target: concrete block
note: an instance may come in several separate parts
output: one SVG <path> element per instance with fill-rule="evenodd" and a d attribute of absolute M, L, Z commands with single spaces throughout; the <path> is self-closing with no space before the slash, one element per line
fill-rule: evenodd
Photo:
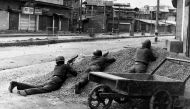
<path fill-rule="evenodd" d="M 181 41 L 169 41 L 167 40 L 165 44 L 166 44 L 166 47 L 169 52 L 182 53 L 183 53 L 183 42 Z"/>

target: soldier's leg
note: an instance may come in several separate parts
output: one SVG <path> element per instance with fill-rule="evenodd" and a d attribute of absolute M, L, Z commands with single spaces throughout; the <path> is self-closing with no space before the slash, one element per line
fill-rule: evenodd
<path fill-rule="evenodd" d="M 12 93 L 14 88 L 16 87 L 17 82 L 15 81 L 11 81 L 9 86 L 8 89 L 10 93 Z"/>
<path fill-rule="evenodd" d="M 24 83 L 17 82 L 17 84 L 16 85 L 18 90 L 23 90 L 31 88 L 35 88 L 43 86 L 41 85 L 37 85 L 37 86 Z"/>
<path fill-rule="evenodd" d="M 79 88 L 81 88 L 85 87 L 88 83 L 89 81 L 88 80 L 88 76 L 87 76 L 83 77 L 83 78 L 79 83 Z"/>
<path fill-rule="evenodd" d="M 9 91 L 12 93 L 13 88 L 17 87 L 18 90 L 22 90 L 30 88 L 40 87 L 41 86 L 36 86 L 23 83 L 14 81 L 12 81 L 10 82 Z"/>
<path fill-rule="evenodd" d="M 89 66 L 91 67 L 89 68 L 85 71 L 85 74 L 81 81 L 76 84 L 75 87 L 75 94 L 80 94 L 81 89 L 85 87 L 88 83 L 89 82 L 88 77 L 89 72 L 92 71 L 100 71 L 100 67 L 95 65 L 91 65 L 93 66 Z"/>
<path fill-rule="evenodd" d="M 82 80 L 75 85 L 75 94 L 79 94 L 82 88 L 83 88 L 87 85 L 89 81 L 88 80 L 88 75 L 84 75 L 86 76 L 82 78 Z"/>
<path fill-rule="evenodd" d="M 88 84 L 89 80 L 88 79 L 88 75 L 90 71 L 100 71 L 100 67 L 95 65 L 91 66 L 90 65 L 90 70 L 87 70 L 85 73 L 85 75 L 79 83 L 78 82 L 79 89 L 83 88 Z M 88 71 L 88 72 L 87 73 L 87 71 Z"/>
<path fill-rule="evenodd" d="M 36 94 L 45 93 L 57 90 L 61 87 L 62 84 L 46 84 L 46 85 L 39 87 L 30 88 L 23 90 L 19 90 L 18 93 L 19 94 L 24 96 L 29 95 Z"/>

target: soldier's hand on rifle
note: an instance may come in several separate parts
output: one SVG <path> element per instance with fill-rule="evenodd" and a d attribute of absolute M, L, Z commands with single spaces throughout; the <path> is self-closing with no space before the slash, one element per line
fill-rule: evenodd
<path fill-rule="evenodd" d="M 109 50 L 108 52 L 105 53 L 101 56 L 105 57 L 109 54 Z"/>
<path fill-rule="evenodd" d="M 73 65 L 74 62 L 78 56 L 79 55 L 77 55 L 73 57 L 67 61 L 68 66 L 69 65 Z"/>

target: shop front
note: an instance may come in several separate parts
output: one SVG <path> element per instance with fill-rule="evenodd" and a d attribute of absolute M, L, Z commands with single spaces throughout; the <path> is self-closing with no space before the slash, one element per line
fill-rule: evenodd
<path fill-rule="evenodd" d="M 39 15 L 43 14 L 42 13 L 41 10 L 36 8 L 30 7 L 23 7 L 22 9 L 22 13 L 19 14 L 19 30 L 26 30 L 33 31 L 37 31 L 39 27 L 38 28 L 39 19 Z"/>

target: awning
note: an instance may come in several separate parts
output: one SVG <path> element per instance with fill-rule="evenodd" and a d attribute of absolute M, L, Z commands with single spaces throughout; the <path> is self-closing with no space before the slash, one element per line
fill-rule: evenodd
<path fill-rule="evenodd" d="M 122 22 L 118 24 L 125 25 L 130 25 L 132 23 L 128 23 Z"/>
<path fill-rule="evenodd" d="M 53 14 L 61 17 L 68 18 L 70 18 L 64 14 L 59 13 L 55 13 Z"/>
<path fill-rule="evenodd" d="M 162 22 L 169 24 L 167 25 L 176 25 L 176 21 L 163 20 L 159 21 Z"/>
<path fill-rule="evenodd" d="M 152 24 L 156 24 L 156 20 L 152 20 L 144 19 L 135 19 L 137 20 L 145 23 Z M 170 25 L 164 22 L 160 21 L 159 21 L 159 25 Z"/>
<path fill-rule="evenodd" d="M 51 6 L 56 8 L 67 9 L 71 10 L 73 8 L 68 6 L 63 5 L 50 3 L 41 1 L 37 1 L 35 0 L 35 5 L 38 6 Z M 53 1 L 54 0 L 52 0 L 52 1 Z"/>
<path fill-rule="evenodd" d="M 45 11 L 44 13 L 43 11 L 43 15 L 52 16 L 53 16 L 53 13 L 49 11 Z"/>
<path fill-rule="evenodd" d="M 8 12 L 12 12 L 21 13 L 22 11 L 18 9 L 14 9 L 10 8 L 9 7 Z"/>

